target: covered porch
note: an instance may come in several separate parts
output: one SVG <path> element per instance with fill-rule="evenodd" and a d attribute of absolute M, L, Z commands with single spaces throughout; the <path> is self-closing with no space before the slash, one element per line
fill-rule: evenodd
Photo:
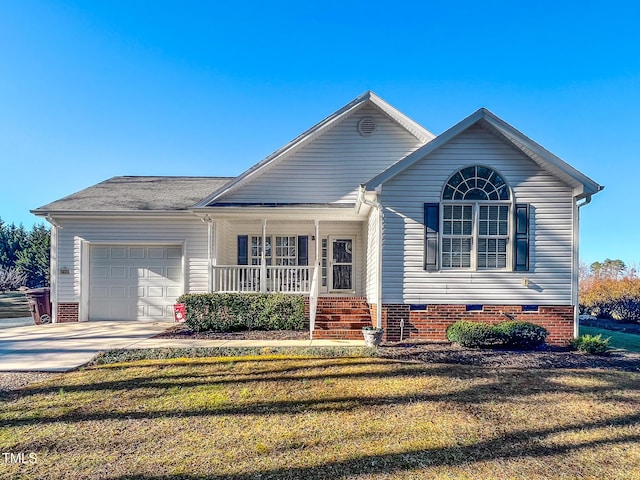
<path fill-rule="evenodd" d="M 211 218 L 211 267 L 210 292 L 238 292 L 287 293 L 311 295 L 315 292 L 321 296 L 364 296 L 366 292 L 366 253 L 367 223 L 361 218 L 350 218 L 316 219 L 304 219 L 286 215 L 257 218 Z"/>
<path fill-rule="evenodd" d="M 329 212 L 296 211 L 276 209 L 261 209 L 261 216 L 237 209 L 212 212 L 202 219 L 210 224 L 210 291 L 224 293 L 273 293 L 298 294 L 307 297 L 311 336 L 315 327 L 317 309 L 327 309 L 328 298 L 353 299 L 366 304 L 367 287 L 367 250 L 369 231 L 367 216 L 355 213 L 352 206 L 349 208 L 328 208 Z M 318 308 L 320 298 L 326 299 Z M 339 307 L 346 311 L 345 305 Z"/>

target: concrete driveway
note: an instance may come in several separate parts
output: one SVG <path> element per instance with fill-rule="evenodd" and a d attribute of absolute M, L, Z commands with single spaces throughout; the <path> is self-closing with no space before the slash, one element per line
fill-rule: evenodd
<path fill-rule="evenodd" d="M 137 344 L 173 326 L 171 322 L 135 322 L 95 321 L 91 322 L 65 323 L 14 327 L 0 330 L 0 371 L 66 371 L 81 366 L 88 362 L 100 351 L 117 348 L 133 348 Z"/>

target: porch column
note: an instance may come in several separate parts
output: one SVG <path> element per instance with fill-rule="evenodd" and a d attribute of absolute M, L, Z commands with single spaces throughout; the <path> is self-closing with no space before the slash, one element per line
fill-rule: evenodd
<path fill-rule="evenodd" d="M 267 292 L 267 275 L 266 252 L 266 233 L 267 219 L 262 219 L 262 240 L 261 261 L 260 290 L 263 294 Z"/>
<path fill-rule="evenodd" d="M 320 268 L 321 262 L 321 241 L 319 233 L 320 233 L 320 222 L 316 218 L 315 223 L 315 262 L 316 268 Z"/>

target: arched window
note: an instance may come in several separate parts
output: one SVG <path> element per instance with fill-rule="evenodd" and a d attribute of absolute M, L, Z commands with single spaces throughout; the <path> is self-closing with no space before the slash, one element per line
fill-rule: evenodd
<path fill-rule="evenodd" d="M 506 183 L 500 175 L 490 168 L 482 166 L 471 166 L 460 170 L 450 177 L 444 189 L 442 196 L 443 200 L 508 200 L 510 199 L 509 189 Z"/>
<path fill-rule="evenodd" d="M 467 269 L 472 270 L 507 269 L 510 255 L 510 227 L 511 207 L 509 187 L 501 175 L 490 168 L 482 166 L 470 166 L 455 172 L 448 180 L 443 190 L 441 209 L 442 226 L 441 235 L 441 266 L 446 269 Z"/>

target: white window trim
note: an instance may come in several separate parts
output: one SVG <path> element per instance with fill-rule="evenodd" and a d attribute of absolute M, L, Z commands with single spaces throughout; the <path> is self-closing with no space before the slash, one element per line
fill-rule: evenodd
<path fill-rule="evenodd" d="M 514 205 L 513 200 L 476 200 L 472 201 L 464 200 L 449 200 L 440 202 L 440 210 L 439 241 L 441 246 L 444 246 L 444 238 L 467 238 L 467 235 L 444 235 L 444 210 L 445 206 L 472 206 L 472 242 L 470 254 L 470 268 L 444 266 L 443 259 L 444 252 L 442 247 L 439 250 L 439 262 L 441 270 L 452 272 L 513 272 L 513 241 L 515 233 L 515 227 L 513 219 Z M 479 217 L 480 205 L 504 205 L 508 206 L 508 235 L 483 236 L 483 238 L 507 238 L 506 259 L 506 268 L 478 267 L 479 225 Z"/>
<path fill-rule="evenodd" d="M 298 265 L 300 252 L 298 250 L 298 237 L 301 235 L 293 234 L 292 235 L 286 234 L 270 234 L 265 236 L 265 241 L 270 244 L 269 252 L 266 252 L 265 257 L 268 266 L 295 266 L 293 265 L 278 265 L 277 258 L 285 258 L 289 259 L 294 258 L 289 256 L 281 257 L 277 257 L 277 250 L 276 246 L 278 238 L 283 238 L 294 239 L 295 257 L 295 265 Z M 254 239 L 258 239 L 259 244 L 262 240 L 262 235 L 254 234 L 248 234 L 248 261 L 249 265 L 258 266 L 261 264 L 261 253 L 260 248 L 257 256 L 253 255 L 253 251 Z M 252 262 L 257 259 L 257 264 Z"/>

